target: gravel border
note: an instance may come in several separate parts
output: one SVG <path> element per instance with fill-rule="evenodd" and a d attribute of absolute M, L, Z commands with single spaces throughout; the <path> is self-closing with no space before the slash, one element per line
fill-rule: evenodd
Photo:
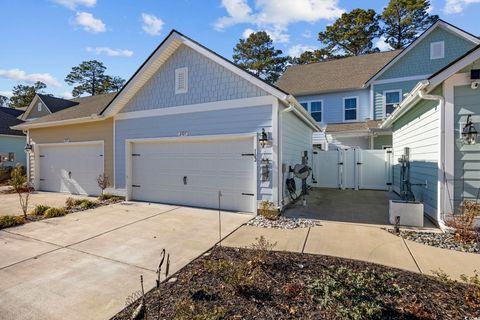
<path fill-rule="evenodd" d="M 305 228 L 314 227 L 320 225 L 318 221 L 313 220 L 309 219 L 295 218 L 288 218 L 281 216 L 276 220 L 269 220 L 262 216 L 258 215 L 247 223 L 246 225 L 251 226 L 264 228 L 283 229 L 288 229 Z"/>
<path fill-rule="evenodd" d="M 408 231 L 400 230 L 400 236 L 405 239 L 413 241 L 426 245 L 433 246 L 439 248 L 459 251 L 463 252 L 480 254 L 480 243 L 476 242 L 471 243 L 467 244 L 460 243 L 456 241 L 453 233 L 449 232 L 442 233 L 426 232 Z M 396 235 L 393 229 L 387 229 L 388 232 Z"/>

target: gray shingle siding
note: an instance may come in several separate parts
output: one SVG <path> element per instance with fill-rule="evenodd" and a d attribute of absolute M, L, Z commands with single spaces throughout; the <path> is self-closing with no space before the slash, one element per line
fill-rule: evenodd
<path fill-rule="evenodd" d="M 238 99 L 262 96 L 268 95 L 266 92 L 215 62 L 186 46 L 182 45 L 166 62 L 162 67 L 132 99 L 121 112 L 128 112 L 146 110 L 218 101 Z M 183 94 L 175 94 L 175 69 L 183 67 L 188 67 L 188 92 Z"/>

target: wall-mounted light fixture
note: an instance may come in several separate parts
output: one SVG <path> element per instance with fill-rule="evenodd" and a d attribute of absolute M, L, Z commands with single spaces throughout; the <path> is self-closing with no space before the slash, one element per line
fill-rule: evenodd
<path fill-rule="evenodd" d="M 33 148 L 34 147 L 30 144 L 28 142 L 24 148 L 25 151 L 27 152 L 31 152 Z"/>
<path fill-rule="evenodd" d="M 478 135 L 478 133 L 471 119 L 472 115 L 468 115 L 466 123 L 463 128 L 462 131 L 462 139 L 464 144 L 472 145 L 476 144 L 476 140 Z"/>
<path fill-rule="evenodd" d="M 259 142 L 262 148 L 265 148 L 268 143 L 268 136 L 264 128 L 262 128 L 262 132 L 260 134 L 259 138 Z"/>

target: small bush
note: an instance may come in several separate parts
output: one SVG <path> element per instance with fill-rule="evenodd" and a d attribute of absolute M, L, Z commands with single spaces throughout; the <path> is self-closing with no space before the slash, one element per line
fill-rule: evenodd
<path fill-rule="evenodd" d="M 40 216 L 44 214 L 46 210 L 47 210 L 51 207 L 44 205 L 37 205 L 30 213 L 31 215 Z"/>
<path fill-rule="evenodd" d="M 109 193 L 107 193 L 98 197 L 99 200 L 102 201 L 117 202 L 122 201 L 125 199 L 122 197 L 113 195 Z"/>
<path fill-rule="evenodd" d="M 65 216 L 67 213 L 65 209 L 66 208 L 58 208 L 52 207 L 48 209 L 43 213 L 44 218 L 51 218 Z"/>
<path fill-rule="evenodd" d="M 286 284 L 283 288 L 283 292 L 286 297 L 290 299 L 294 299 L 298 297 L 303 291 L 305 287 L 305 284 L 300 281 L 296 280 Z"/>
<path fill-rule="evenodd" d="M 277 242 L 273 243 L 269 242 L 263 235 L 256 239 L 257 242 L 252 244 L 249 248 L 253 250 L 252 264 L 255 266 L 262 266 L 269 265 L 270 263 L 269 256 L 269 252 L 273 250 L 277 244 Z"/>
<path fill-rule="evenodd" d="M 211 308 L 207 308 L 207 306 L 193 301 L 189 299 L 184 299 L 175 306 L 175 320 L 217 320 L 224 319 L 227 312 L 224 307 L 214 306 Z"/>
<path fill-rule="evenodd" d="M 67 208 L 69 209 L 75 206 L 77 204 L 75 204 L 77 199 L 76 199 L 72 197 L 68 197 L 65 202 L 66 209 Z"/>
<path fill-rule="evenodd" d="M 465 201 L 463 205 L 460 210 L 462 214 L 452 214 L 446 218 L 446 225 L 454 229 L 455 238 L 458 242 L 465 243 L 469 243 L 473 242 L 477 239 L 478 235 L 478 231 L 475 226 L 475 217 L 480 214 L 480 205 L 474 202 L 470 201 Z"/>
<path fill-rule="evenodd" d="M 468 287 L 465 298 L 468 305 L 474 309 L 479 310 L 480 310 L 480 277 L 479 273 L 475 270 L 474 272 L 474 276 L 469 277 L 465 275 L 461 275 L 461 280 L 465 282 L 468 286 Z"/>
<path fill-rule="evenodd" d="M 246 294 L 252 292 L 259 276 L 261 271 L 259 267 L 255 267 L 248 263 L 242 263 L 236 264 L 223 259 L 218 260 L 208 261 L 204 263 L 205 268 L 208 272 L 216 274 L 216 276 L 220 277 L 225 284 L 238 294 Z"/>
<path fill-rule="evenodd" d="M 380 318 L 389 301 L 401 295 L 401 290 L 395 282 L 393 273 L 384 273 L 369 269 L 358 271 L 354 271 L 345 267 L 335 267 L 331 266 L 321 278 L 314 281 L 310 284 L 309 289 L 315 300 L 323 308 L 327 308 L 336 310 L 337 316 L 343 319 L 372 319 Z"/>
<path fill-rule="evenodd" d="M 85 199 L 80 202 L 79 207 L 84 210 L 90 209 L 95 207 L 99 204 L 97 202 L 86 199 Z"/>
<path fill-rule="evenodd" d="M 266 200 L 265 200 L 260 203 L 260 207 L 258 211 L 259 214 L 267 219 L 272 220 L 277 220 L 279 217 L 279 213 L 273 202 Z"/>
<path fill-rule="evenodd" d="M 25 222 L 25 220 L 23 216 L 0 216 L 0 229 L 2 229 L 18 225 L 24 224 Z"/>
<path fill-rule="evenodd" d="M 432 274 L 436 276 L 439 281 L 445 285 L 451 290 L 456 283 L 456 281 L 452 279 L 451 278 L 451 277 L 441 269 L 437 269 L 439 270 L 432 270 Z"/>
<path fill-rule="evenodd" d="M 95 201 L 94 201 L 87 199 L 78 199 L 70 197 L 66 199 L 65 205 L 67 209 L 78 207 L 83 210 L 93 208 L 99 204 Z"/>

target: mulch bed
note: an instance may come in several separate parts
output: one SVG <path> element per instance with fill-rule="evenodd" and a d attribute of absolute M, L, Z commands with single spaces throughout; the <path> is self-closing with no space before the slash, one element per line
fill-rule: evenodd
<path fill-rule="evenodd" d="M 368 293 L 362 299 L 366 301 L 375 301 L 380 307 L 374 315 L 367 316 L 364 312 L 358 319 L 469 319 L 480 315 L 480 309 L 469 305 L 464 298 L 468 287 L 463 283 L 440 281 L 436 278 L 365 262 L 326 256 L 282 252 L 216 247 L 210 253 L 194 261 L 174 275 L 175 281 L 163 283 L 158 291 L 154 288 L 145 296 L 147 315 L 146 319 L 327 319 L 351 319 L 354 315 L 348 310 L 356 308 L 356 303 L 344 299 L 349 294 L 357 294 Z M 333 279 L 327 277 L 339 270 L 344 270 L 348 273 L 359 274 L 368 273 L 382 282 L 365 282 L 378 284 L 379 288 L 372 288 L 366 285 L 356 292 L 348 290 L 367 280 L 359 276 L 356 282 L 349 283 L 346 279 L 337 279 L 339 284 L 333 290 L 346 290 L 338 298 L 343 300 L 343 310 L 341 303 L 334 299 L 332 303 L 322 306 L 321 298 L 313 293 L 311 284 L 318 280 L 322 284 Z M 115 320 L 130 319 L 140 300 L 138 300 L 113 317 Z M 237 273 L 230 273 L 221 267 L 226 261 L 228 266 L 238 266 L 236 270 L 255 270 L 249 273 L 251 279 L 239 277 Z M 397 288 L 399 293 L 392 296 L 382 293 Z M 244 285 L 241 290 L 236 289 L 231 283 Z M 265 253 L 264 260 L 260 259 L 262 252 Z M 158 309 L 160 299 L 162 306 Z M 172 251 L 172 259 L 176 259 Z"/>

